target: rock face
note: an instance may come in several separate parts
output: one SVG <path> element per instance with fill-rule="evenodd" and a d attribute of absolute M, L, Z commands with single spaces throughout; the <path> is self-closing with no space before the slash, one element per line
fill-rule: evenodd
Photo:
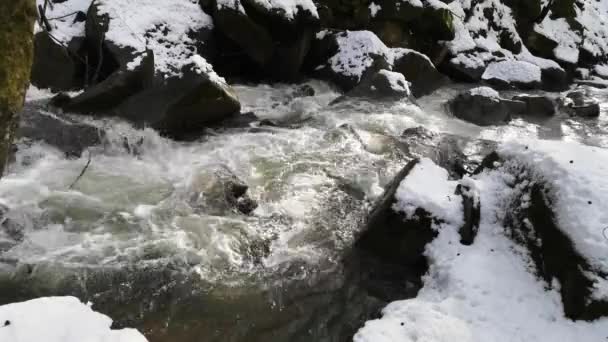
<path fill-rule="evenodd" d="M 1 52 L 0 57 L 0 138 L 0 173 L 4 171 L 15 132 L 19 122 L 19 113 L 22 109 L 26 90 L 29 84 L 31 67 L 33 58 L 33 28 L 36 15 L 35 2 L 31 0 L 18 0 L 0 3 L 0 48 Z"/>
<path fill-rule="evenodd" d="M 526 104 L 521 101 L 514 101 L 501 98 L 497 92 L 490 88 L 486 87 L 478 87 L 462 93 L 457 96 L 448 102 L 448 106 L 453 115 L 459 118 L 476 124 L 482 126 L 502 124 L 510 120 L 512 116 L 524 113 L 526 109 Z"/>

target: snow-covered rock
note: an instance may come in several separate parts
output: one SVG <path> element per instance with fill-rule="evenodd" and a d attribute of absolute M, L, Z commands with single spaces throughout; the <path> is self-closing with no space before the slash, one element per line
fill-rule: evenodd
<path fill-rule="evenodd" d="M 416 97 L 427 95 L 448 82 L 448 79 L 438 71 L 430 59 L 422 53 L 410 49 L 398 48 L 393 48 L 393 70 L 404 75 L 407 80 L 411 83 L 412 94 Z"/>
<path fill-rule="evenodd" d="M 112 320 L 108 317 L 92 310 L 90 306 L 83 304 L 75 297 L 45 297 L 23 302 L 0 306 L 0 320 L 3 324 L 0 328 L 0 341 L 13 342 L 37 342 L 41 341 L 50 342 L 147 342 L 146 338 L 135 329 L 111 330 Z"/>

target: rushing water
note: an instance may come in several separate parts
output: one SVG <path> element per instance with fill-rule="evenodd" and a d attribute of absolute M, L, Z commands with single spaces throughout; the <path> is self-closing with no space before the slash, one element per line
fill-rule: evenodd
<path fill-rule="evenodd" d="M 88 160 L 87 152 L 80 159 L 66 159 L 61 152 L 43 144 L 20 145 L 15 160 L 0 183 L 0 201 L 9 208 L 8 217 L 26 232 L 16 240 L 4 231 L 0 235 L 0 270 L 6 286 L 0 285 L 0 299 L 7 301 L 34 295 L 75 294 L 90 299 L 118 317 L 126 326 L 131 322 L 159 341 L 223 341 L 258 340 L 271 336 L 273 341 L 293 339 L 294 332 L 305 331 L 316 338 L 324 334 L 313 331 L 345 325 L 335 317 L 351 320 L 353 330 L 363 317 L 345 317 L 350 306 L 356 316 L 374 301 L 355 303 L 357 290 L 335 293 L 350 279 L 340 271 L 340 260 L 352 244 L 373 201 L 408 159 L 396 139 L 405 128 L 423 126 L 432 130 L 452 133 L 475 139 L 503 140 L 523 137 L 576 140 L 592 145 L 608 146 L 608 119 L 605 106 L 599 120 L 579 121 L 562 115 L 544 122 L 529 122 L 518 118 L 506 126 L 481 128 L 446 115 L 442 103 L 464 87 L 448 87 L 418 101 L 419 107 L 407 102 L 376 103 L 352 101 L 329 105 L 339 94 L 323 83 L 309 82 L 317 94 L 310 97 L 292 97 L 297 85 L 235 86 L 245 111 L 253 111 L 258 117 L 278 122 L 280 126 L 211 130 L 196 142 L 175 142 L 161 137 L 152 130 L 137 130 L 118 120 L 85 120 L 106 130 L 108 143 L 91 150 L 91 165 L 72 187 Z M 194 205 L 192 198 L 215 168 L 227 168 L 249 186 L 249 195 L 260 204 L 250 216 L 222 207 Z M 45 92 L 31 91 L 29 102 L 44 103 Z M 327 341 L 346 337 L 350 330 L 327 337 Z M 593 94 L 604 101 L 607 92 L 597 91 Z M 144 312 L 152 312 L 153 319 L 146 318 Z M 210 337 L 200 339 L 201 331 Z M 180 328 L 172 329 L 179 320 Z"/>

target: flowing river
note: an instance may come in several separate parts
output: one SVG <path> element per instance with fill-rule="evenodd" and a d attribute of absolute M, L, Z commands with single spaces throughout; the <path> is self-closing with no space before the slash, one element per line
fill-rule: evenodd
<path fill-rule="evenodd" d="M 608 108 L 604 105 L 599 119 L 579 121 L 561 114 L 542 123 L 516 119 L 506 126 L 479 127 L 445 115 L 444 102 L 464 86 L 444 88 L 413 103 L 349 101 L 329 105 L 339 94 L 323 82 L 309 81 L 315 96 L 296 97 L 297 85 L 239 85 L 235 87 L 244 108 L 277 125 L 209 130 L 201 139 L 187 143 L 168 140 L 149 129 L 139 130 L 113 119 L 80 119 L 105 129 L 107 143 L 90 150 L 91 162 L 79 179 L 90 155 L 68 160 L 60 151 L 41 143 L 20 144 L 13 163 L 0 183 L 0 203 L 7 207 L 5 215 L 20 231 L 0 230 L 0 302 L 5 303 L 36 296 L 72 294 L 91 301 L 97 310 L 111 315 L 119 326 L 136 326 L 153 341 L 345 341 L 386 303 L 368 294 L 348 260 L 352 246 L 375 199 L 400 168 L 411 158 L 398 138 L 405 129 L 422 126 L 430 130 L 460 135 L 468 138 L 500 141 L 524 137 L 575 140 L 591 145 L 608 147 Z M 201 200 L 199 192 L 216 169 L 228 170 L 249 186 L 248 194 L 259 206 L 248 216 L 214 202 L 213 193 Z M 31 88 L 28 97 L 29 107 L 41 107 L 50 95 Z M 606 104 L 607 91 L 595 90 L 593 95 Z"/>

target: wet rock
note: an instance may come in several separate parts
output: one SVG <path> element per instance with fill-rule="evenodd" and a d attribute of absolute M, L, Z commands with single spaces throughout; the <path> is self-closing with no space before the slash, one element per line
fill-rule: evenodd
<path fill-rule="evenodd" d="M 462 198 L 464 221 L 463 225 L 460 227 L 459 232 L 461 238 L 460 242 L 465 245 L 472 245 L 479 229 L 481 213 L 479 194 L 473 186 L 469 185 L 459 184 L 456 189 L 456 195 L 460 195 Z"/>
<path fill-rule="evenodd" d="M 45 32 L 37 32 L 34 37 L 34 58 L 32 68 L 31 80 L 32 84 L 39 88 L 48 88 L 55 92 L 60 91 L 74 90 L 80 88 L 84 85 L 84 71 L 85 65 L 79 59 L 78 53 L 83 44 L 83 38 L 79 37 L 75 38 L 69 43 L 67 49 L 56 42 Z"/>
<path fill-rule="evenodd" d="M 77 122 L 65 116 L 61 117 L 55 115 L 45 110 L 40 105 L 33 103 L 26 103 L 18 131 L 17 130 L 18 137 L 30 141 L 42 141 L 61 150 L 68 157 L 80 157 L 84 150 L 90 147 L 102 144 L 106 132 L 96 127 L 88 124 Z"/>
<path fill-rule="evenodd" d="M 87 89 L 80 94 L 72 98 L 67 98 L 63 96 L 54 100 L 53 103 L 57 105 L 65 111 L 88 114 L 97 113 L 103 114 L 108 112 L 119 105 L 129 97 L 141 91 L 153 83 L 154 75 L 154 58 L 152 52 L 149 51 L 144 54 L 140 55 L 138 60 L 139 64 L 129 68 L 123 68 L 111 74 L 109 77 Z"/>
<path fill-rule="evenodd" d="M 293 98 L 310 97 L 315 95 L 315 91 L 314 88 L 309 85 L 305 84 L 303 85 L 298 87 L 292 92 L 291 97 Z"/>
<path fill-rule="evenodd" d="M 191 206 L 201 210 L 210 215 L 222 215 L 235 209 L 244 214 L 248 214 L 257 208 L 257 203 L 247 195 L 248 186 L 226 167 L 222 165 L 217 165 L 206 168 L 195 175 L 190 184 L 189 189 Z"/>
<path fill-rule="evenodd" d="M 407 49 L 392 49 L 395 55 L 393 65 L 393 71 L 403 74 L 407 80 L 411 83 L 412 94 L 416 97 L 427 95 L 448 82 L 448 79 L 438 71 L 428 57 L 416 51 Z"/>
<path fill-rule="evenodd" d="M 525 115 L 533 117 L 550 117 L 555 114 L 555 110 L 556 104 L 554 100 L 546 96 L 536 96 L 528 95 L 522 94 L 524 95 L 518 95 L 511 98 L 515 101 L 520 101 L 525 103 L 526 105 Z"/>
<path fill-rule="evenodd" d="M 563 68 L 559 67 L 545 67 L 541 69 L 541 77 L 542 89 L 549 91 L 562 91 L 568 89 L 570 78 L 567 73 Z"/>
<path fill-rule="evenodd" d="M 459 118 L 481 126 L 503 124 L 509 121 L 513 115 L 518 115 L 524 113 L 526 109 L 526 103 L 521 101 L 508 100 L 500 97 L 498 93 L 492 89 L 487 87 L 480 87 L 469 90 L 458 95 L 447 103 L 452 114 Z"/>

